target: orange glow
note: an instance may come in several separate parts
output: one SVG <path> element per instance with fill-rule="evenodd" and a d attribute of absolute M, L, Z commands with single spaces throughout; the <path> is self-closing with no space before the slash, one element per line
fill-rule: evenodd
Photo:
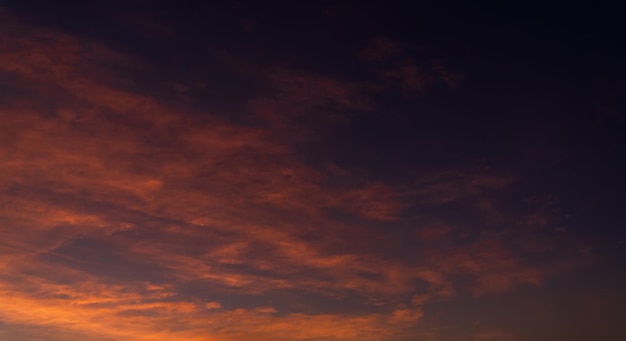
<path fill-rule="evenodd" d="M 543 285 L 551 276 L 589 261 L 586 251 L 568 253 L 569 259 L 534 263 L 528 255 L 554 253 L 552 240 L 527 238 L 530 230 L 544 229 L 548 221 L 535 211 L 526 219 L 518 219 L 511 213 L 495 212 L 490 194 L 515 184 L 515 175 L 481 168 L 424 170 L 411 179 L 377 179 L 357 167 L 349 169 L 303 156 L 302 146 L 322 134 L 300 119 L 312 117 L 339 125 L 343 118 L 334 111 L 373 112 L 375 107 L 367 97 L 373 86 L 300 71 L 273 69 L 259 76 L 273 92 L 270 96 L 262 92 L 241 105 L 247 116 L 239 121 L 197 105 L 185 93 L 207 86 L 184 82 L 156 84 L 171 87 L 168 97 L 151 90 L 138 90 L 129 75 L 135 70 L 150 70 L 148 61 L 78 35 L 25 23 L 10 11 L 0 10 L 0 75 L 15 79 L 15 88 L 26 94 L 0 100 L 0 318 L 0 322 L 35 339 L 67 341 L 82 340 L 260 341 L 267 340 L 373 341 L 440 340 L 447 330 L 436 320 L 438 303 L 448 303 L 463 295 L 476 299 Z M 403 90 L 417 92 L 434 81 L 422 77 L 414 59 L 406 61 L 381 76 L 385 81 L 398 83 Z M 397 43 L 380 36 L 361 52 L 361 59 L 373 62 L 409 53 Z M 436 216 L 438 206 L 461 202 L 480 218 L 473 233 L 457 211 Z M 511 334 L 487 328 L 472 335 L 474 340 L 509 340 Z"/>

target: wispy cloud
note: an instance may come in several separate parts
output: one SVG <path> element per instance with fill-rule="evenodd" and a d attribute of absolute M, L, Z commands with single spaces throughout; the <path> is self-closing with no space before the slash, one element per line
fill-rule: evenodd
<path fill-rule="evenodd" d="M 531 264 L 502 238 L 486 234 L 469 241 L 460 237 L 463 227 L 453 225 L 434 213 L 404 232 L 385 233 L 405 223 L 408 209 L 416 205 L 434 207 L 465 200 L 476 202 L 512 183 L 514 177 L 504 174 L 452 170 L 420 175 L 411 183 L 399 185 L 378 180 L 338 182 L 333 179 L 351 174 L 329 162 L 321 167 L 310 166 L 299 153 L 298 144 L 316 137 L 306 119 L 323 114 L 342 118 L 342 111 L 370 111 L 369 100 L 362 84 L 296 71 L 280 70 L 261 74 L 269 90 L 248 101 L 242 122 L 137 90 L 124 71 L 143 66 L 140 59 L 70 34 L 24 24 L 5 10 L 0 39 L 0 73 L 14 80 L 16 94 L 0 97 L 0 188 L 2 195 L 0 210 L 0 320 L 13 326 L 39 326 L 42 334 L 66 334 L 65 340 L 91 338 L 138 340 L 391 340 L 421 326 L 425 304 L 457 296 L 459 277 L 470 277 L 470 288 L 476 296 L 503 292 L 525 284 L 538 285 L 558 267 Z M 391 42 L 381 41 L 367 55 L 370 60 L 387 57 Z M 339 303 L 341 310 L 312 304 L 298 311 L 312 297 Z M 408 242 L 417 245 L 410 255 L 396 255 L 397 246 Z M 284 292 L 291 293 L 278 304 L 269 301 Z M 402 82 L 414 82 L 405 71 Z"/>

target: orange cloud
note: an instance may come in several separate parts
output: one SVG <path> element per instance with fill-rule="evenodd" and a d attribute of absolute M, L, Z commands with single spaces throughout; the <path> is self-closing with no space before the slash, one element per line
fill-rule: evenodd
<path fill-rule="evenodd" d="M 453 171 L 422 175 L 412 184 L 401 186 L 375 181 L 329 181 L 353 176 L 332 163 L 316 168 L 304 162 L 296 146 L 315 135 L 299 118 L 327 114 L 330 121 L 341 120 L 340 110 L 370 110 L 370 106 L 361 84 L 293 71 L 278 71 L 265 75 L 271 94 L 250 99 L 241 122 L 133 88 L 129 69 L 144 67 L 141 60 L 71 34 L 26 24 L 5 11 L 0 26 L 0 74 L 15 79 L 15 87 L 28 96 L 2 97 L 0 103 L 0 224 L 0 320 L 17 331 L 19 326 L 38 326 L 44 335 L 67 335 L 67 340 L 97 339 L 230 341 L 235 340 L 392 340 L 422 332 L 426 304 L 457 296 L 456 278 L 469 275 L 475 295 L 502 292 L 521 284 L 539 285 L 552 271 L 531 266 L 498 239 L 480 238 L 471 243 L 452 240 L 460 228 L 419 223 L 405 231 L 403 216 L 412 205 L 436 206 L 464 199 L 476 200 L 513 182 L 511 176 Z M 431 247 L 435 242 L 451 248 L 452 252 Z M 407 254 L 399 254 L 397 249 L 410 243 Z"/>

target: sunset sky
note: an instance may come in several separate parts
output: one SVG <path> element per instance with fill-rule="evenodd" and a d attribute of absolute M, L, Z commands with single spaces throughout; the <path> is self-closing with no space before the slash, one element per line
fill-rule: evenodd
<path fill-rule="evenodd" d="M 183 1 L 0 1 L 0 341 L 622 341 L 626 334 L 626 55 L 623 11 L 592 6 L 550 8 L 505 4 L 493 8 L 393 1 L 207 1 L 203 4 Z"/>

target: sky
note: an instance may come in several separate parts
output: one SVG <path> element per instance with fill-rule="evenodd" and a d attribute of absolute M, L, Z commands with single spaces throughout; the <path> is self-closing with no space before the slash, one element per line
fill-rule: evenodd
<path fill-rule="evenodd" d="M 558 7 L 505 4 L 481 7 L 425 2 L 377 1 L 292 2 L 214 1 L 205 3 L 161 1 L 65 2 L 1 1 L 0 12 L 0 340 L 15 341 L 293 341 L 553 341 L 622 340 L 626 334 L 626 220 L 623 194 L 626 189 L 626 112 L 625 25 L 617 9 L 595 5 Z"/>

